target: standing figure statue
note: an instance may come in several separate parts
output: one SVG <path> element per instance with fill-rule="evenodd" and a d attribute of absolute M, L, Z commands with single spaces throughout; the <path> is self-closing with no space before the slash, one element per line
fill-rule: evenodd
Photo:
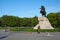
<path fill-rule="evenodd" d="M 42 6 L 41 6 L 40 10 L 41 8 L 40 14 L 41 12 L 42 16 L 45 16 L 46 18 L 46 13 L 45 8 L 46 7 Z"/>

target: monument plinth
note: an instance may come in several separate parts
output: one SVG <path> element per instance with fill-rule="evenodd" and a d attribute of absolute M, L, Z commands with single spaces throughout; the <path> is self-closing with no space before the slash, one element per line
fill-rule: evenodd
<path fill-rule="evenodd" d="M 42 17 L 38 18 L 39 23 L 34 27 L 34 29 L 38 29 L 38 26 L 40 26 L 40 29 L 54 29 L 51 25 L 49 21 L 46 16 L 45 6 L 44 8 L 44 6 L 40 6 L 42 7 L 39 9 L 41 9 L 40 13 L 42 14 Z"/>
<path fill-rule="evenodd" d="M 49 21 L 46 17 L 41 17 L 39 18 L 38 19 L 39 23 L 34 27 L 34 29 L 38 29 L 38 26 L 40 26 L 40 29 L 54 29 L 51 25 Z"/>

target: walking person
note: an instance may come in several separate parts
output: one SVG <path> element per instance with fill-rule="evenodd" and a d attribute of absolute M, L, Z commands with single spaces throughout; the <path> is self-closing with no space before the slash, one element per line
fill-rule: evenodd
<path fill-rule="evenodd" d="M 40 34 L 40 26 L 38 26 L 37 33 Z"/>

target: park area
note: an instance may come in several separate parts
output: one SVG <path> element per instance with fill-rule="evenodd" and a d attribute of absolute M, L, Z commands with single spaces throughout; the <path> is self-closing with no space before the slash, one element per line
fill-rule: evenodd
<path fill-rule="evenodd" d="M 60 40 L 60 3 L 59 5 L 60 1 L 60 0 L 48 0 L 50 1 L 44 0 L 0 0 L 0 40 Z"/>

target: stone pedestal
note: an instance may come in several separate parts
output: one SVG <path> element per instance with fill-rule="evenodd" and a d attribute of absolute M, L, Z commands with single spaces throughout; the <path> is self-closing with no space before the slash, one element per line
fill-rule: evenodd
<path fill-rule="evenodd" d="M 43 17 L 45 16 L 38 18 L 39 23 L 34 27 L 34 29 L 38 29 L 38 26 L 40 26 L 40 29 L 54 29 L 51 25 L 48 19 L 46 18 L 48 17 Z"/>

